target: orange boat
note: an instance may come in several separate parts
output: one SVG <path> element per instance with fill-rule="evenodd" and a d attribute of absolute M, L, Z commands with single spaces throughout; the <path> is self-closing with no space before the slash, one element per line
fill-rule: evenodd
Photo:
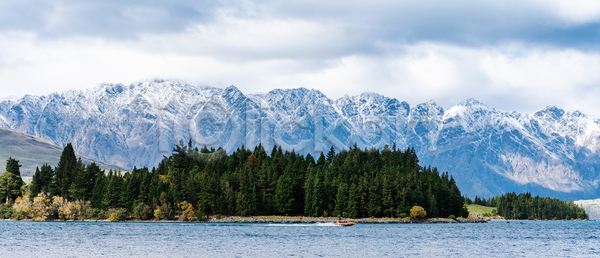
<path fill-rule="evenodd" d="M 333 223 L 335 224 L 333 225 L 340 226 L 352 226 L 356 224 L 355 222 L 350 222 L 338 221 Z"/>

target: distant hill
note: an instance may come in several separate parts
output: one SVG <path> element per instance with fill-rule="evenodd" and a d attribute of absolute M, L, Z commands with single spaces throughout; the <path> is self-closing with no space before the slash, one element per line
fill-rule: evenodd
<path fill-rule="evenodd" d="M 58 164 L 63 148 L 41 138 L 29 135 L 13 130 L 5 128 L 0 128 L 0 174 L 5 173 L 6 160 L 10 157 L 19 160 L 21 175 L 24 177 L 32 176 L 35 172 L 36 167 L 41 166 L 46 163 L 53 167 Z M 116 166 L 96 161 L 97 165 L 106 170 L 112 169 L 124 171 L 128 170 Z M 81 155 L 77 155 L 78 159 L 80 156 L 84 164 L 89 164 L 95 161 Z"/>

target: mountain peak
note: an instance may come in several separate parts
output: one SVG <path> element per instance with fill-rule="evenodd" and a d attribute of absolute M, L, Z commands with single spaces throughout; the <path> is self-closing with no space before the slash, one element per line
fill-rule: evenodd
<path fill-rule="evenodd" d="M 545 108 L 535 113 L 534 116 L 541 117 L 550 117 L 556 120 L 561 118 L 565 113 L 565 111 L 553 105 L 552 106 L 548 106 Z"/>
<path fill-rule="evenodd" d="M 270 90 L 268 94 L 274 94 L 299 93 L 304 93 L 304 94 L 310 91 L 307 88 L 301 87 L 297 88 L 279 89 Z"/>
<path fill-rule="evenodd" d="M 360 96 L 364 98 L 371 98 L 375 99 L 383 97 L 385 97 L 377 93 L 371 92 L 365 92 L 359 95 Z"/>
<path fill-rule="evenodd" d="M 238 92 L 240 91 L 235 85 L 231 85 L 225 88 L 226 93 L 227 92 L 231 92 L 234 91 Z"/>
<path fill-rule="evenodd" d="M 416 105 L 415 108 L 419 107 L 420 108 L 426 108 L 428 109 L 433 108 L 437 108 L 438 106 L 436 102 L 432 99 L 426 102 L 422 103 Z"/>
<path fill-rule="evenodd" d="M 123 84 L 117 83 L 119 84 L 101 84 L 100 87 L 103 88 L 105 92 L 112 95 L 122 93 L 124 90 L 125 86 Z"/>
<path fill-rule="evenodd" d="M 473 98 L 470 98 L 458 104 L 460 106 L 471 107 L 475 106 L 479 106 L 488 107 L 488 106 L 484 104 Z"/>
<path fill-rule="evenodd" d="M 232 85 L 228 87 L 223 91 L 223 95 L 233 100 L 242 99 L 242 100 L 246 99 L 244 95 L 236 86 Z"/>
<path fill-rule="evenodd" d="M 588 116 L 582 113 L 578 110 L 576 110 L 572 113 L 570 113 L 574 116 L 579 117 L 586 117 Z"/>
<path fill-rule="evenodd" d="M 470 98 L 450 108 L 445 114 L 445 118 L 450 118 L 472 113 L 479 113 L 481 112 L 488 113 L 485 111 L 490 110 L 495 110 L 473 98 Z"/>
<path fill-rule="evenodd" d="M 442 107 L 438 106 L 436 102 L 433 100 L 429 100 L 429 101 L 417 105 L 413 108 L 411 110 L 411 115 L 414 116 L 438 116 L 440 117 L 444 115 L 444 110 Z"/>

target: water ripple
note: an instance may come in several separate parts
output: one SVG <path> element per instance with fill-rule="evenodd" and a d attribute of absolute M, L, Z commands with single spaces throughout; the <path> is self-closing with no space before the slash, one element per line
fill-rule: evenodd
<path fill-rule="evenodd" d="M 141 223 L 71 222 L 0 222 L 0 257 L 103 257 L 273 257 L 289 256 L 308 257 L 399 257 L 411 256 L 478 257 L 482 256 L 491 257 L 523 256 L 528 257 L 598 256 L 600 222 L 572 222 L 538 221 L 515 223 L 494 222 L 483 224 L 361 224 L 351 227 L 330 227 L 331 223 L 305 224 L 261 224 Z"/>

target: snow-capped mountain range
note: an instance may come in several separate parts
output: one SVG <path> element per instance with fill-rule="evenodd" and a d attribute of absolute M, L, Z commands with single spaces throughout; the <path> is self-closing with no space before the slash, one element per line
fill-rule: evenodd
<path fill-rule="evenodd" d="M 491 196 L 511 191 L 532 193 L 563 198 L 588 199 L 600 197 L 598 186 L 600 179 L 600 120 L 585 115 L 577 111 L 570 112 L 551 106 L 532 114 L 498 111 L 473 99 L 468 100 L 446 110 L 431 101 L 411 107 L 408 103 L 373 93 L 369 93 L 332 100 L 318 91 L 303 88 L 283 90 L 277 89 L 264 94 L 244 94 L 233 86 L 225 88 L 199 87 L 176 81 L 152 80 L 129 85 L 115 84 L 103 84 L 91 89 L 70 91 L 41 96 L 27 95 L 17 100 L 0 101 L 0 126 L 13 129 L 46 139 L 62 147 L 70 141 L 78 153 L 93 159 L 127 168 L 156 165 L 181 140 L 187 142 L 191 138 L 196 146 L 221 147 L 230 152 L 242 146 L 252 148 L 260 143 L 269 151 L 275 145 L 304 154 L 320 155 L 332 146 L 338 150 L 347 149 L 355 144 L 361 148 L 383 148 L 387 145 L 402 149 L 414 147 L 423 165 L 434 166 L 453 175 L 462 191 L 470 196 Z"/>

